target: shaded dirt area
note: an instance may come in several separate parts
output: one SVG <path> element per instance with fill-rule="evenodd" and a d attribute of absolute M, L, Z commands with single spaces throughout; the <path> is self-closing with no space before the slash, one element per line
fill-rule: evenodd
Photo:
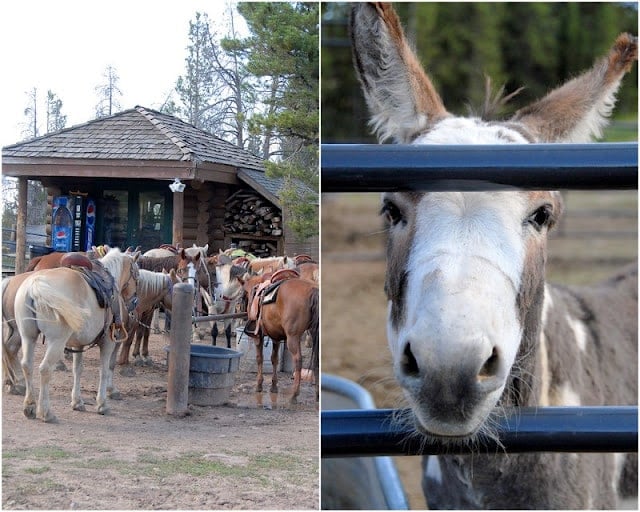
<path fill-rule="evenodd" d="M 322 201 L 322 341 L 321 358 L 322 372 L 339 375 L 355 381 L 371 392 L 378 408 L 397 408 L 405 405 L 391 370 L 391 361 L 385 337 L 387 308 L 383 290 L 385 269 L 383 224 L 378 214 L 380 194 L 324 194 Z M 569 284 L 584 284 L 594 282 L 609 275 L 617 267 L 637 258 L 637 195 L 635 191 L 623 192 L 572 192 L 565 198 L 567 215 L 549 244 L 549 263 L 546 274 L 550 281 Z M 421 457 L 394 457 L 412 510 L 426 507 L 420 484 L 422 471 Z"/>
<path fill-rule="evenodd" d="M 22 414 L 22 397 L 3 394 L 2 411 L 2 509 L 317 509 L 319 505 L 318 478 L 318 408 L 312 383 L 303 382 L 298 404 L 289 406 L 292 380 L 287 373 L 279 373 L 280 393 L 271 395 L 267 384 L 263 393 L 254 393 L 256 373 L 237 371 L 229 404 L 215 407 L 189 406 L 190 414 L 181 419 L 166 415 L 167 374 L 163 348 L 170 343 L 163 335 L 152 335 L 150 350 L 155 366 L 135 368 L 135 376 L 123 377 L 116 367 L 115 383 L 123 395 L 122 401 L 109 400 L 110 413 L 102 417 L 95 412 L 95 392 L 97 388 L 98 348 L 86 353 L 82 386 L 87 412 L 70 410 L 71 371 L 54 373 L 51 395 L 53 409 L 59 420 L 55 425 L 27 419 Z M 305 348 L 303 365 L 307 365 L 310 350 Z"/>

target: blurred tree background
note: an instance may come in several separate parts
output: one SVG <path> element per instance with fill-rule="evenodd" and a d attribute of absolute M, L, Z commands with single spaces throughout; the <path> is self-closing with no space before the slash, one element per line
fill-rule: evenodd
<path fill-rule="evenodd" d="M 408 36 L 450 113 L 465 115 L 472 111 L 479 111 L 484 99 L 484 74 L 491 77 L 494 91 L 504 84 L 508 93 L 524 86 L 524 90 L 509 103 L 506 115 L 542 96 L 551 89 L 592 66 L 595 60 L 608 52 L 618 34 L 627 31 L 637 36 L 638 22 L 638 3 L 519 2 L 497 3 L 475 2 L 454 2 L 404 3 L 395 4 Z M 349 5 L 344 3 L 323 3 L 322 7 L 321 98 L 321 131 L 323 143 L 338 142 L 376 142 L 367 129 L 368 114 L 352 65 L 348 31 Z M 619 93 L 611 130 L 605 136 L 610 140 L 637 140 L 638 70 L 637 64 L 625 79 Z"/>

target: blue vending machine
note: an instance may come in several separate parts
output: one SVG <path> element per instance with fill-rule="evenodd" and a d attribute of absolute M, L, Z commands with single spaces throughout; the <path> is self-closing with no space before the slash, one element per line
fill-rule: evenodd
<path fill-rule="evenodd" d="M 96 205 L 95 201 L 85 195 L 72 194 L 68 196 L 59 196 L 54 198 L 53 203 L 52 230 L 52 245 L 54 250 L 63 252 L 74 251 L 89 251 L 95 243 Z"/>
<path fill-rule="evenodd" d="M 52 246 L 54 251 L 67 252 L 72 250 L 73 232 L 73 228 L 74 224 L 73 215 L 70 208 L 72 200 L 69 196 L 58 196 L 53 198 L 52 227 Z"/>

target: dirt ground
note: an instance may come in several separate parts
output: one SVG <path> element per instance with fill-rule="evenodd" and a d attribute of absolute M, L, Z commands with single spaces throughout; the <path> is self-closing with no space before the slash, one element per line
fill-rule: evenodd
<path fill-rule="evenodd" d="M 263 393 L 254 392 L 256 374 L 242 369 L 236 373 L 229 404 L 215 407 L 190 406 L 188 417 L 176 418 L 166 414 L 167 376 L 164 349 L 170 342 L 164 335 L 152 335 L 150 345 L 154 367 L 135 367 L 135 376 L 123 377 L 116 368 L 115 383 L 123 395 L 123 400 L 109 400 L 110 413 L 102 417 L 95 412 L 95 393 L 97 386 L 98 348 L 92 349 L 86 354 L 81 384 L 87 412 L 72 411 L 70 407 L 71 371 L 55 372 L 51 394 L 52 407 L 59 421 L 55 425 L 26 419 L 22 412 L 22 397 L 2 394 L 2 509 L 277 509 L 319 509 L 318 472 L 318 408 L 312 383 L 303 382 L 298 404 L 289 406 L 292 380 L 288 374 L 279 373 L 280 393 L 271 395 L 267 384 Z M 303 366 L 309 358 L 305 350 Z"/>
<path fill-rule="evenodd" d="M 355 381 L 369 391 L 379 408 L 396 408 L 404 406 L 404 402 L 391 370 L 391 361 L 385 335 L 387 308 L 383 291 L 385 267 L 383 225 L 378 214 L 380 194 L 324 194 L 322 201 L 322 271 L 321 364 L 322 372 L 343 376 Z M 549 245 L 548 280 L 568 284 L 584 284 L 594 282 L 609 275 L 616 267 L 637 258 L 637 192 L 570 192 L 565 201 L 567 214 Z M 394 457 L 411 509 L 425 509 L 426 503 L 420 486 L 421 474 L 421 457 Z"/>

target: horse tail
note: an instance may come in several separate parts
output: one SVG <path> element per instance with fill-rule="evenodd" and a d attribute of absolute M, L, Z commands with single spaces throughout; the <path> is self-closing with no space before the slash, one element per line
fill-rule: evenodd
<path fill-rule="evenodd" d="M 35 275 L 32 279 L 28 292 L 34 304 L 33 309 L 38 316 L 51 317 L 59 322 L 63 322 L 67 325 L 75 332 L 80 330 L 89 314 L 87 310 L 78 306 L 73 300 L 68 297 L 64 290 L 53 286 L 46 280 L 45 276 L 41 276 Z"/>
<path fill-rule="evenodd" d="M 310 316 L 311 316 L 309 329 L 308 329 L 312 339 L 312 344 L 311 363 L 310 367 L 316 374 L 319 370 L 319 290 L 317 287 L 313 287 L 311 291 L 310 302 Z"/>

